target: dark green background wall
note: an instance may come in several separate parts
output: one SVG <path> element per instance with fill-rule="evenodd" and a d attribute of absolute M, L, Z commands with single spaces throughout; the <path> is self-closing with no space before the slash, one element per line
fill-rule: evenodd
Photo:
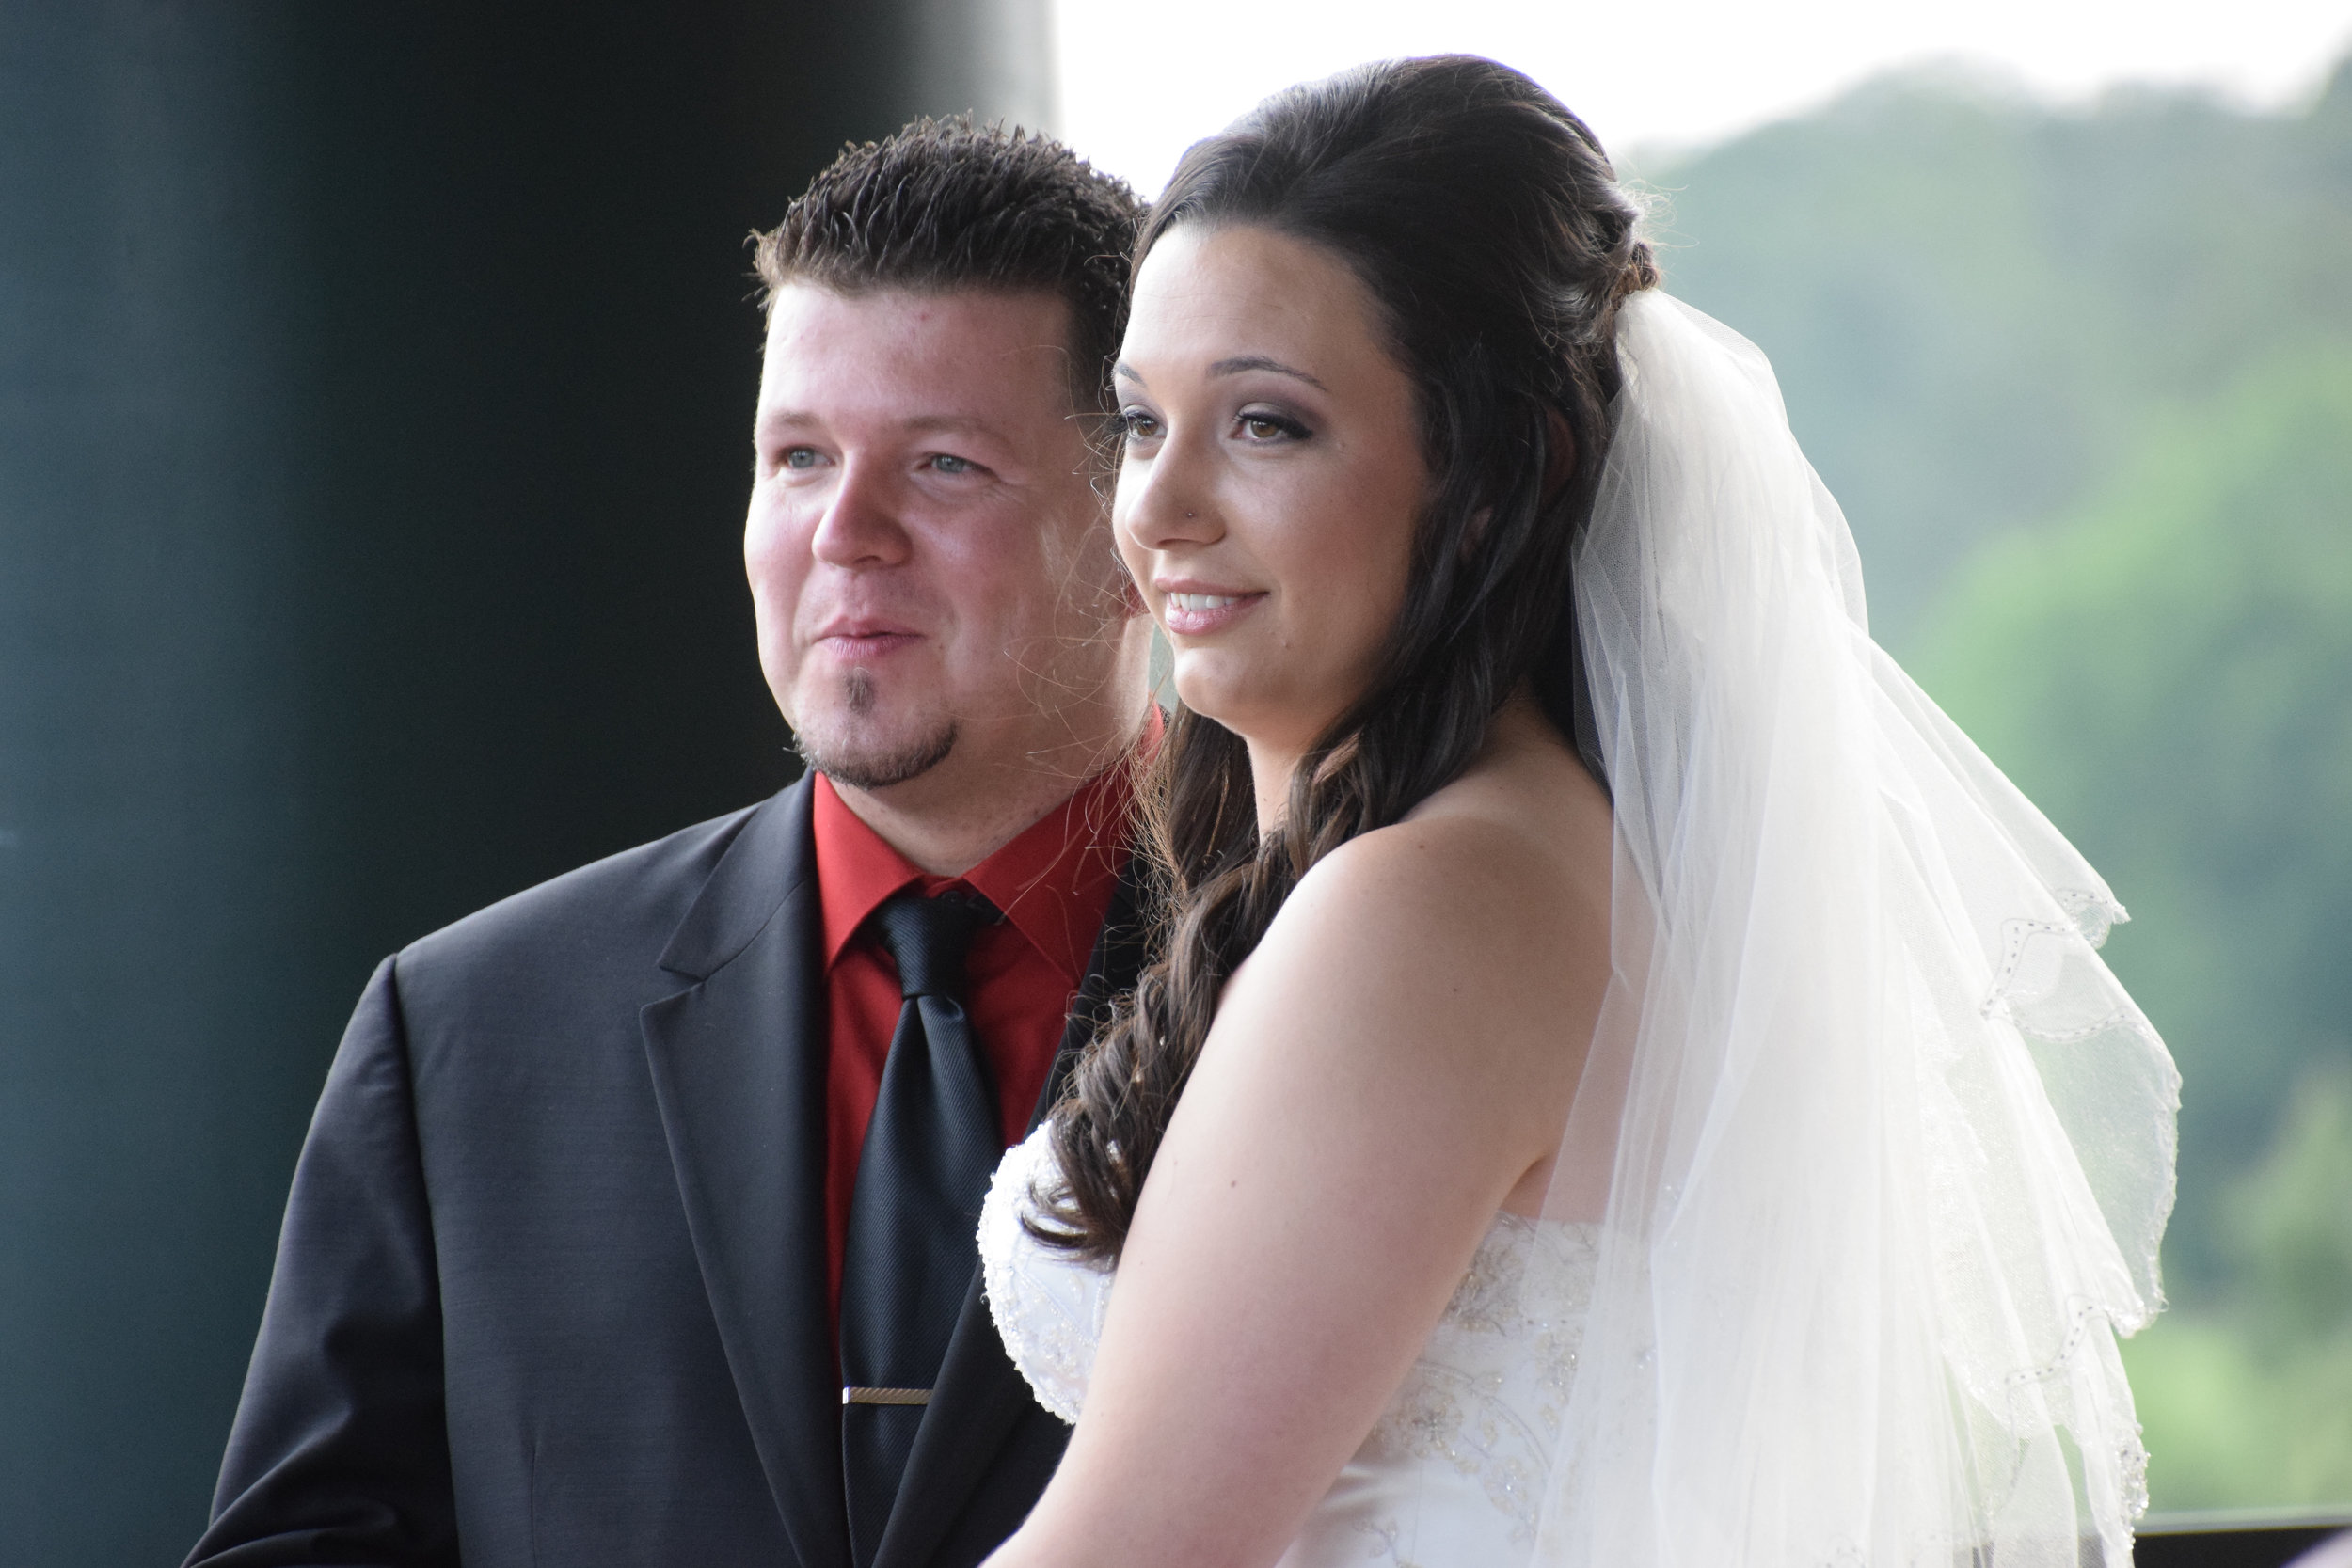
<path fill-rule="evenodd" d="M 783 728 L 758 681 L 738 551 L 759 337 L 743 235 L 769 223 L 843 138 L 883 134 L 915 110 L 1042 111 L 1045 13 L 1037 0 L 692 6 L 0 3 L 0 1565 L 172 1563 L 198 1533 L 262 1303 L 286 1179 L 346 1010 L 377 956 L 510 890 L 772 791 L 791 775 Z"/>

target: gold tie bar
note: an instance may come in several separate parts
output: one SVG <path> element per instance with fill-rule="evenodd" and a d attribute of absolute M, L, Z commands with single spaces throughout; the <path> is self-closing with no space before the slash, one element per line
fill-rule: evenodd
<path fill-rule="evenodd" d="M 889 1405 L 893 1406 L 928 1405 L 932 1390 L 917 1388 L 847 1386 L 842 1391 L 843 1405 Z"/>

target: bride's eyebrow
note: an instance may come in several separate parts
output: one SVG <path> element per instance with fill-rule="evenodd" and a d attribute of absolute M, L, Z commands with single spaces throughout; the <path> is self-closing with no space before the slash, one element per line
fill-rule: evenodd
<path fill-rule="evenodd" d="M 1321 390 L 1328 390 L 1322 382 L 1308 372 L 1263 356 L 1247 356 L 1215 361 L 1209 368 L 1208 373 L 1214 378 L 1253 371 L 1264 371 L 1295 378 Z"/>
<path fill-rule="evenodd" d="M 1247 356 L 1227 358 L 1214 362 L 1207 368 L 1210 377 L 1221 377 L 1251 371 L 1263 371 L 1293 377 L 1322 390 L 1329 390 L 1321 381 L 1308 372 L 1269 357 L 1261 356 Z M 1113 366 L 1113 375 L 1148 388 L 1148 381 L 1127 362 L 1120 361 Z"/>

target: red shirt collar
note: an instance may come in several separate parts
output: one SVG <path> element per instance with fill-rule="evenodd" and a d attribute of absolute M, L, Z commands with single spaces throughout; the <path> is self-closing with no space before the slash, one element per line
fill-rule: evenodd
<path fill-rule="evenodd" d="M 928 895 L 961 883 L 987 897 L 1074 989 L 1080 984 L 1128 848 L 1127 814 L 1133 789 L 1129 757 L 1093 777 L 1020 834 L 960 877 L 930 876 L 910 862 L 854 814 L 821 773 L 814 782 L 813 826 L 827 966 L 831 967 L 874 910 L 902 889 L 918 883 Z M 1158 741 L 1162 723 L 1153 708 L 1139 753 L 1148 756 Z"/>

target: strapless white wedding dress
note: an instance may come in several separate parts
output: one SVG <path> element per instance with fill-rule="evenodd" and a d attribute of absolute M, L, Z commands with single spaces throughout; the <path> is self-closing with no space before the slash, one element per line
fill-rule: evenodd
<path fill-rule="evenodd" d="M 1419 1357 L 1375 1427 L 1280 1561 L 1280 1568 L 1317 1568 L 1388 1563 L 1402 1568 L 1471 1568 L 1525 1559 L 1534 1540 L 1560 1424 L 1573 1383 L 1593 1282 L 1597 1227 L 1536 1220 L 1501 1213 Z M 1001 1162 L 983 1209 L 978 1238 L 988 1303 L 1010 1357 L 1047 1411 L 1073 1423 L 1079 1416 L 1115 1274 L 1041 1245 L 1022 1227 L 1034 1180 L 1054 1171 L 1048 1127 L 1042 1127 Z"/>

